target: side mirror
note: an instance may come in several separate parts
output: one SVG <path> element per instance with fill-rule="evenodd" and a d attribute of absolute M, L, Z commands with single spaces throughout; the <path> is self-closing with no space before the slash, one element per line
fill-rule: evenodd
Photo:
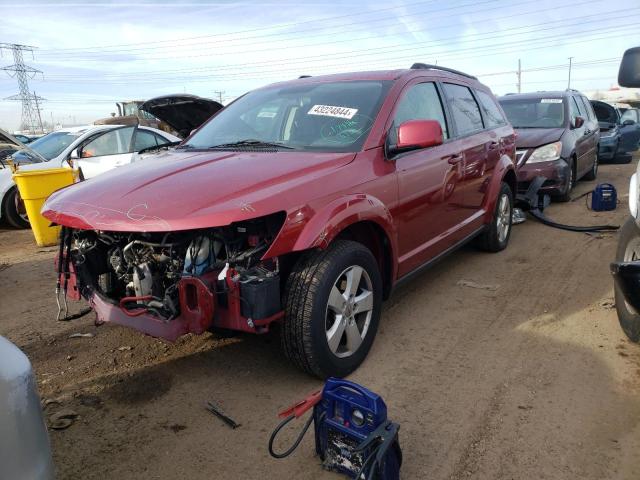
<path fill-rule="evenodd" d="M 581 128 L 584 124 L 584 118 L 580 116 L 576 116 L 573 122 L 572 128 Z"/>
<path fill-rule="evenodd" d="M 70 157 L 68 157 L 72 160 L 81 158 L 80 157 L 80 148 L 76 148 L 70 153 Z"/>
<path fill-rule="evenodd" d="M 441 126 L 439 122 L 435 120 L 412 120 L 402 123 L 397 130 L 397 141 L 395 145 L 390 145 L 388 149 L 389 154 L 393 154 L 411 150 L 425 148 L 439 145 L 443 143 L 443 135 Z"/>
<path fill-rule="evenodd" d="M 622 126 L 627 126 L 634 125 L 636 122 L 632 119 L 626 119 L 622 124 Z"/>
<path fill-rule="evenodd" d="M 640 87 L 640 46 L 626 50 L 621 61 L 618 76 L 618 85 L 625 87 L 636 88 Z"/>

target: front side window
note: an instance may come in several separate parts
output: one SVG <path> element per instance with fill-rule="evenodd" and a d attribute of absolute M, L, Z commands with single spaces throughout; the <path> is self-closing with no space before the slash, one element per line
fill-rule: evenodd
<path fill-rule="evenodd" d="M 586 114 L 587 118 L 592 121 L 596 121 L 596 118 L 590 103 L 586 98 L 587 97 L 580 96 L 580 98 L 582 102 L 582 109 Z"/>
<path fill-rule="evenodd" d="M 485 92 L 476 90 L 476 98 L 478 99 L 486 125 L 486 127 L 490 128 L 506 124 L 506 121 L 502 113 L 498 107 L 493 97 L 486 93 Z"/>
<path fill-rule="evenodd" d="M 635 122 L 638 122 L 638 117 L 637 113 L 638 111 L 634 109 L 629 109 L 625 111 L 621 117 L 621 122 L 623 122 L 627 120 L 631 120 Z"/>
<path fill-rule="evenodd" d="M 100 135 L 89 142 L 82 149 L 82 158 L 129 153 L 131 152 L 131 142 L 134 130 L 134 127 L 128 127 L 124 128 L 119 128 Z"/>
<path fill-rule="evenodd" d="M 413 120 L 437 120 L 441 125 L 444 139 L 449 138 L 448 132 L 443 109 L 440 97 L 434 83 L 421 83 L 412 86 L 405 92 L 396 109 L 393 123 L 396 128 L 406 121 Z"/>
<path fill-rule="evenodd" d="M 198 130 L 181 148 L 216 149 L 232 149 L 248 142 L 260 148 L 258 143 L 269 144 L 274 148 L 281 147 L 290 149 L 329 152 L 354 152 L 360 150 L 372 126 L 392 82 L 388 81 L 345 81 L 314 83 L 305 81 L 297 84 L 269 87 L 251 92 L 229 105 Z"/>
<path fill-rule="evenodd" d="M 562 98 L 541 97 L 525 98 L 514 98 L 509 96 L 501 97 L 499 101 L 510 123 L 516 128 L 562 128 L 565 124 L 565 112 Z"/>
<path fill-rule="evenodd" d="M 139 129 L 136 134 L 133 151 L 137 152 L 144 149 L 157 146 L 157 142 L 155 134 L 144 130 Z"/>
<path fill-rule="evenodd" d="M 570 102 L 569 100 L 570 110 L 570 117 L 573 122 L 577 116 L 582 116 L 580 117 L 586 118 L 586 117 L 582 109 L 585 107 L 580 108 L 579 102 L 575 99 L 577 98 L 572 96 Z"/>
<path fill-rule="evenodd" d="M 483 129 L 483 123 L 479 108 L 469 88 L 461 85 L 445 83 L 444 88 L 452 113 L 458 135 L 462 136 Z"/>

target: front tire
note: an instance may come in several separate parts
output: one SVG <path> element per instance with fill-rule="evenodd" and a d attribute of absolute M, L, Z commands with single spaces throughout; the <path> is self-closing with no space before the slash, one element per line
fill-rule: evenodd
<path fill-rule="evenodd" d="M 618 246 L 617 247 L 615 261 L 622 262 L 640 260 L 640 231 L 633 217 L 629 217 L 628 219 L 620 230 Z M 614 281 L 614 296 L 617 315 L 622 329 L 631 341 L 636 342 L 640 342 L 640 314 L 626 301 L 623 292 Z"/>
<path fill-rule="evenodd" d="M 20 197 L 16 187 L 12 187 L 5 196 L 2 203 L 2 215 L 10 226 L 22 229 L 31 227 L 24 209 L 24 204 Z"/>
<path fill-rule="evenodd" d="M 576 161 L 572 157 L 569 172 L 569 177 L 566 184 L 564 192 L 557 196 L 553 198 L 559 202 L 568 202 L 571 198 L 571 193 L 575 185 L 576 171 Z"/>
<path fill-rule="evenodd" d="M 513 208 L 513 193 L 508 185 L 504 181 L 501 185 L 495 208 L 493 217 L 491 223 L 478 239 L 480 248 L 489 252 L 499 252 L 507 247 L 511 232 Z"/>
<path fill-rule="evenodd" d="M 298 260 L 287 280 L 284 297 L 285 316 L 281 332 L 282 347 L 287 358 L 297 367 L 310 374 L 324 379 L 330 376 L 344 377 L 355 370 L 364 360 L 370 349 L 377 331 L 381 311 L 382 295 L 382 281 L 376 260 L 368 249 L 359 243 L 346 240 L 336 240 L 325 250 L 310 251 Z"/>
<path fill-rule="evenodd" d="M 584 176 L 584 179 L 589 181 L 594 180 L 595 180 L 597 176 L 598 166 L 598 157 L 599 156 L 595 155 L 594 160 L 592 167 L 588 173 Z"/>

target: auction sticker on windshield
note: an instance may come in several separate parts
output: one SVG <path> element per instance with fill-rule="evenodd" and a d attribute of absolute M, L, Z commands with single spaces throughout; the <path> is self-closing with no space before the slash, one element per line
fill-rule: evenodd
<path fill-rule="evenodd" d="M 560 98 L 543 98 L 540 103 L 562 103 L 562 99 Z"/>
<path fill-rule="evenodd" d="M 309 115 L 317 115 L 334 117 L 347 119 L 351 119 L 357 113 L 358 109 L 337 106 L 323 105 L 314 105 L 308 112 Z"/>

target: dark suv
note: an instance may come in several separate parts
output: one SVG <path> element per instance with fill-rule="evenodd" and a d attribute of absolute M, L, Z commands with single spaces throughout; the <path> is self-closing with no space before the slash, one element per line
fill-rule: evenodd
<path fill-rule="evenodd" d="M 366 357 L 377 331 L 382 301 L 400 280 L 473 238 L 485 250 L 496 252 L 506 247 L 510 236 L 513 195 L 516 186 L 514 132 L 490 90 L 468 74 L 417 63 L 411 69 L 343 74 L 291 80 L 252 91 L 223 108 L 174 150 L 131 164 L 54 193 L 42 208 L 44 216 L 63 227 L 64 257 L 73 263 L 57 262 L 70 276 L 70 295 L 85 297 L 96 312 L 98 322 L 120 323 L 168 340 L 213 328 L 263 334 L 276 322 L 280 323 L 283 351 L 294 364 L 316 376 L 343 376 L 354 370 Z"/>
<path fill-rule="evenodd" d="M 560 92 L 546 91 L 521 94 L 509 94 L 500 98 L 499 102 L 516 132 L 518 190 L 525 191 L 536 176 L 547 177 L 541 189 L 561 201 L 569 200 L 571 191 L 576 181 L 582 178 L 592 180 L 596 178 L 598 165 L 599 125 L 590 103 L 584 95 L 574 89 Z"/>

